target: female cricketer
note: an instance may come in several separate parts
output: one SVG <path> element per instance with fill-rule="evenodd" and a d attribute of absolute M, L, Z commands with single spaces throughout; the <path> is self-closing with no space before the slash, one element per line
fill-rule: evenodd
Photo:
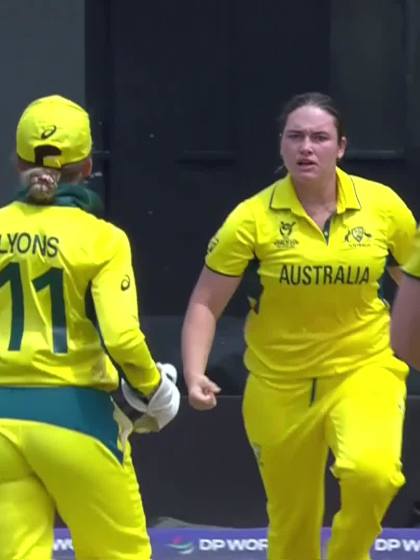
<path fill-rule="evenodd" d="M 237 205 L 210 242 L 205 265 L 192 294 L 184 322 L 182 339 L 184 370 L 191 406 L 203 410 L 215 407 L 219 389 L 206 375 L 206 366 L 218 319 L 238 286 L 249 262 L 256 259 L 261 289 L 250 298 L 251 307 L 245 325 L 247 381 L 243 404 L 244 425 L 256 456 L 266 493 L 269 522 L 269 560 L 320 560 L 320 530 L 323 520 L 324 480 L 328 448 L 335 457 L 333 472 L 340 484 L 341 508 L 334 519 L 328 551 L 328 560 L 368 560 L 370 548 L 381 529 L 382 517 L 404 480 L 400 459 L 407 365 L 394 356 L 390 346 L 388 305 L 380 296 L 380 281 L 388 264 L 396 277 L 398 265 L 405 262 L 415 229 L 414 217 L 399 196 L 387 186 L 346 173 L 336 166 L 345 153 L 346 139 L 339 113 L 330 97 L 319 93 L 297 95 L 286 104 L 281 118 L 280 151 L 288 175 Z"/>
<path fill-rule="evenodd" d="M 165 366 L 158 367 L 152 358 L 139 325 L 135 279 L 133 274 L 129 241 L 122 230 L 99 218 L 100 200 L 83 183 L 92 168 L 91 152 L 92 144 L 88 114 L 77 103 L 55 95 L 35 100 L 24 110 L 17 127 L 17 164 L 23 188 L 15 201 L 0 210 L 0 560 L 48 560 L 52 555 L 54 516 L 57 510 L 71 531 L 76 558 L 80 560 L 150 560 L 151 552 L 139 490 L 126 437 L 130 422 L 114 405 L 109 393 L 117 388 L 119 379 L 114 363 L 118 364 L 125 377 L 125 393 L 133 405 L 145 413 L 138 421 L 161 428 L 177 413 L 180 393 L 166 374 Z"/>

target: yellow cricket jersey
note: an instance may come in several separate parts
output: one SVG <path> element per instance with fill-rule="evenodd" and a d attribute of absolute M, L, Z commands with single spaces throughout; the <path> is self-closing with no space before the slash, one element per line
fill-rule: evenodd
<path fill-rule="evenodd" d="M 130 243 L 122 230 L 77 207 L 65 206 L 42 206 L 16 201 L 0 209 L 0 387 L 86 387 L 112 391 L 118 386 L 118 374 L 103 346 L 121 367 L 132 386 L 147 395 L 159 385 L 160 375 L 150 354 L 139 326 L 136 287 L 132 269 Z M 77 187 L 70 186 L 68 192 L 76 192 Z"/>
<path fill-rule="evenodd" d="M 415 237 L 414 246 L 412 251 L 408 260 L 403 268 L 404 271 L 411 276 L 415 277 L 420 279 L 420 229 L 418 229 Z"/>
<path fill-rule="evenodd" d="M 404 202 L 390 188 L 366 179 L 349 175 L 337 168 L 338 188 L 337 211 L 322 231 L 307 214 L 298 199 L 290 177 L 278 181 L 237 206 L 210 242 L 205 263 L 208 268 L 220 274 L 235 276 L 242 275 L 250 261 L 257 259 L 261 291 L 257 299 L 252 300 L 245 327 L 246 350 L 245 365 L 252 372 L 274 382 L 279 376 L 315 377 L 346 373 L 364 365 L 381 363 L 405 372 L 407 367 L 392 355 L 389 340 L 389 317 L 388 306 L 378 293 L 389 255 L 399 264 L 405 262 L 415 230 L 415 220 Z"/>

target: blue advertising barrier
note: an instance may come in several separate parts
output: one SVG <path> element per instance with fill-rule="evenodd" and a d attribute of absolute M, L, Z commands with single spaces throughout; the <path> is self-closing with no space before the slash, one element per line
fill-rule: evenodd
<path fill-rule="evenodd" d="M 220 560 L 262 560 L 266 558 L 267 540 L 267 533 L 266 529 L 257 528 L 253 529 L 214 529 L 183 528 L 179 529 L 149 529 L 153 551 L 153 560 L 175 560 L 187 557 L 191 560 L 209 559 Z M 382 533 L 376 540 L 371 552 L 372 560 L 414 560 L 420 557 L 420 529 L 384 529 Z M 54 560 L 73 560 L 74 556 L 71 538 L 67 529 L 55 529 Z M 322 547 L 324 550 L 330 534 L 330 529 L 324 528 L 321 535 Z"/>

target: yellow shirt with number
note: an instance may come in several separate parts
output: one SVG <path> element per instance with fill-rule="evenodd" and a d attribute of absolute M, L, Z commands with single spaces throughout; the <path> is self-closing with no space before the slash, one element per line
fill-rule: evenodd
<path fill-rule="evenodd" d="M 0 386 L 18 387 L 27 386 L 34 387 L 57 386 L 91 387 L 110 391 L 118 387 L 118 374 L 104 347 L 124 372 L 132 386 L 147 395 L 160 383 L 160 376 L 150 354 L 139 326 L 136 287 L 132 269 L 130 245 L 124 231 L 79 208 L 60 206 L 41 206 L 20 202 L 14 202 L 0 210 Z"/>
<path fill-rule="evenodd" d="M 242 276 L 250 260 L 257 260 L 260 287 L 259 294 L 249 298 L 251 306 L 245 325 L 246 354 L 245 361 L 248 370 L 273 382 L 280 377 L 314 377 L 343 374 L 365 365 L 377 363 L 406 373 L 407 367 L 393 355 L 389 340 L 389 306 L 380 296 L 380 282 L 390 258 L 400 265 L 406 261 L 415 230 L 415 221 L 411 212 L 395 192 L 388 187 L 366 179 L 349 175 L 337 168 L 338 197 L 336 214 L 327 222 L 323 232 L 304 210 L 297 197 L 290 176 L 280 180 L 237 206 L 210 242 L 205 263 L 208 268 L 223 275 Z"/>

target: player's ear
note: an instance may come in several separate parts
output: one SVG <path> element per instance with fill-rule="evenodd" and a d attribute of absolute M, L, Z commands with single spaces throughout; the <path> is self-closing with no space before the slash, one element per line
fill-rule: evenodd
<path fill-rule="evenodd" d="M 83 177 L 87 177 L 91 175 L 93 167 L 93 164 L 91 156 L 84 161 L 82 169 L 82 173 Z"/>
<path fill-rule="evenodd" d="M 337 161 L 340 161 L 344 155 L 347 147 L 347 138 L 344 136 L 342 136 L 339 142 L 338 148 Z"/>

